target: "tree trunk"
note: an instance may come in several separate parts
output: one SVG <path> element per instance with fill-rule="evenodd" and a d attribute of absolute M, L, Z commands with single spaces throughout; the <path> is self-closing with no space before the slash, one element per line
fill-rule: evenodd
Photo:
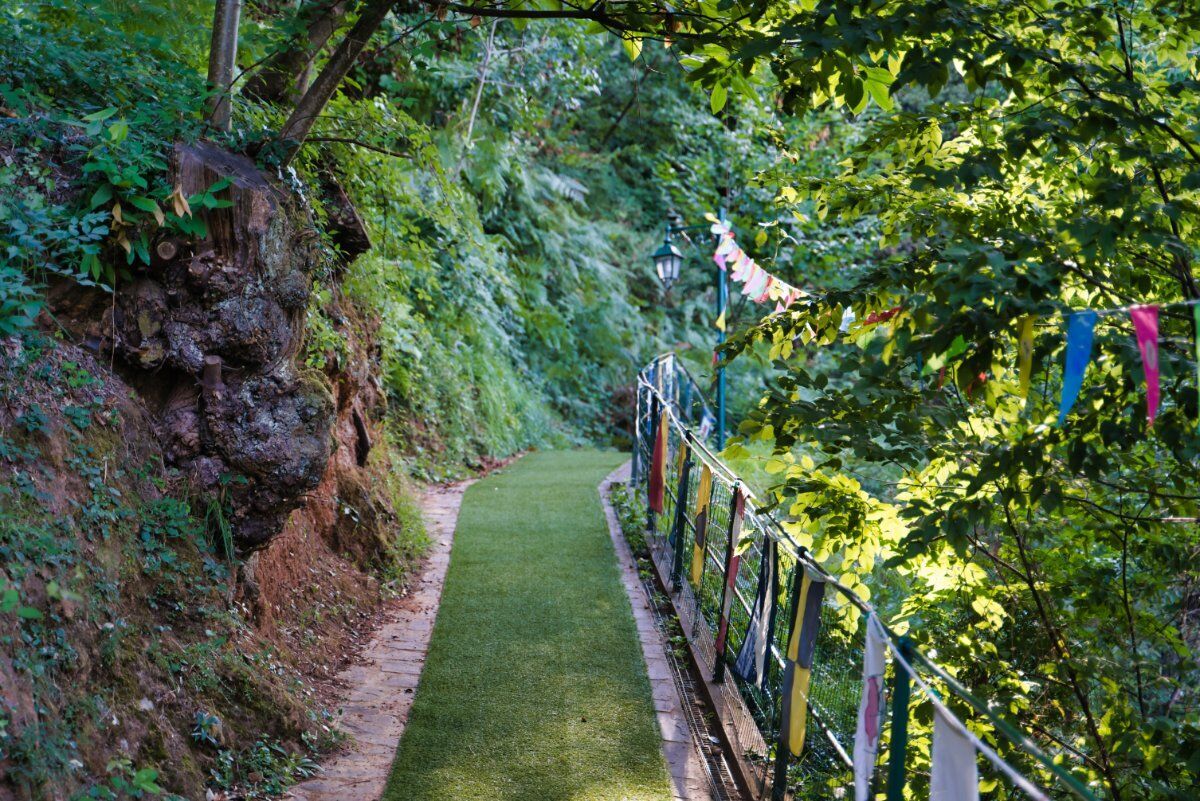
<path fill-rule="evenodd" d="M 283 163 L 287 165 L 296 154 L 311 130 L 312 126 L 331 98 L 389 12 L 394 0 L 368 0 L 361 10 L 358 20 L 340 43 L 324 68 L 299 101 L 280 132 L 279 139 L 287 143 Z"/>
<path fill-rule="evenodd" d="M 273 54 L 244 86 L 243 92 L 266 102 L 279 103 L 289 100 L 296 102 L 307 89 L 307 75 L 315 59 L 344 19 L 352 4 L 347 0 L 316 0 L 305 4 L 300 13 L 309 19 L 305 38 L 291 41 L 286 48 Z"/>
<path fill-rule="evenodd" d="M 229 131 L 231 123 L 231 107 L 230 98 L 238 41 L 238 29 L 242 0 L 217 0 L 215 7 L 210 52 L 208 75 L 209 90 L 213 93 L 209 101 L 209 121 L 218 130 Z"/>
<path fill-rule="evenodd" d="M 494 19 L 490 27 L 489 33 L 485 41 L 485 48 L 479 71 L 476 89 L 468 120 L 461 153 L 454 170 L 455 175 L 461 172 L 469 152 L 473 147 L 473 133 L 484 88 L 487 80 L 490 63 L 493 54 L 496 31 L 500 19 Z"/>

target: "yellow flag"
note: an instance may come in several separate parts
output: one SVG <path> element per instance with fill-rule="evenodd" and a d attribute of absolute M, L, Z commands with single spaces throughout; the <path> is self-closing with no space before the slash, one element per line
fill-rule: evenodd
<path fill-rule="evenodd" d="M 802 753 L 807 727 L 807 709 L 812 665 L 820 623 L 820 616 L 826 584 L 802 565 L 797 565 L 800 586 L 785 659 L 783 687 L 783 729 L 781 733 L 782 744 L 797 758 Z"/>
<path fill-rule="evenodd" d="M 1019 395 L 1023 398 L 1027 397 L 1031 379 L 1032 369 L 1034 324 L 1036 319 L 1035 315 L 1024 315 L 1019 319 L 1018 326 L 1019 356 L 1018 363 L 1019 385 Z"/>
<path fill-rule="evenodd" d="M 695 538 L 690 573 L 691 582 L 694 587 L 698 586 L 703 573 L 707 534 L 707 529 L 712 487 L 712 473 L 708 464 L 704 464 L 702 470 L 697 490 L 695 520 Z"/>
<path fill-rule="evenodd" d="M 726 326 L 725 313 L 723 310 L 716 321 L 714 325 L 716 329 L 722 331 L 726 331 Z"/>
<path fill-rule="evenodd" d="M 679 450 L 677 454 L 676 471 L 680 481 L 682 481 L 683 467 L 688 455 L 688 446 L 686 440 L 681 441 Z"/>

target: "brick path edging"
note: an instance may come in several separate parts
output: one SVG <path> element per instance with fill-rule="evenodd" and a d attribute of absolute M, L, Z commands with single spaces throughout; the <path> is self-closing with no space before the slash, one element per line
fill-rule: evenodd
<path fill-rule="evenodd" d="M 671 779 L 673 801 L 711 801 L 705 770 L 693 740 L 666 652 L 666 647 L 638 573 L 635 560 L 624 536 L 609 496 L 612 484 L 628 482 L 631 464 L 627 462 L 604 479 L 599 488 L 611 539 L 617 556 L 623 585 L 630 601 L 651 685 L 655 711 L 662 739 L 662 746 Z"/>
<path fill-rule="evenodd" d="M 321 775 L 294 786 L 286 796 L 299 801 L 378 801 L 383 792 L 399 741 L 405 727 L 428 649 L 448 565 L 458 515 L 464 491 L 474 481 L 466 481 L 427 489 L 420 502 L 431 544 L 426 564 L 411 593 L 398 603 L 399 611 L 378 630 L 359 662 L 339 674 L 339 680 L 350 688 L 342 708 L 339 727 L 353 738 L 352 744 L 324 765 Z"/>

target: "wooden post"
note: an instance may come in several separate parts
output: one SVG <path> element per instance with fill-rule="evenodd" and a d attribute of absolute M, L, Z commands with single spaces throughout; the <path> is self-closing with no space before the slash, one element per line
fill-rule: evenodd
<path fill-rule="evenodd" d="M 164 262 L 174 259 L 180 250 L 179 241 L 172 237 L 161 239 L 155 246 L 155 252 L 158 258 Z"/>
<path fill-rule="evenodd" d="M 201 379 L 202 392 L 207 396 L 224 388 L 222 377 L 223 362 L 219 356 L 212 355 L 204 357 Z"/>

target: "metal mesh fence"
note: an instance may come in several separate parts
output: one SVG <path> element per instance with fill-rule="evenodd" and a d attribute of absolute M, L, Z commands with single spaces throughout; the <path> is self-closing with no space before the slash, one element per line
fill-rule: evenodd
<path fill-rule="evenodd" d="M 772 784 L 781 716 L 780 694 L 789 627 L 781 612 L 774 628 L 766 681 L 759 687 L 744 681 L 727 668 L 745 640 L 759 583 L 759 568 L 766 538 L 778 536 L 771 522 L 747 504 L 739 532 L 730 530 L 735 491 L 740 482 L 703 444 L 708 431 L 698 425 L 710 416 L 700 389 L 672 354 L 657 359 L 643 372 L 638 394 L 635 481 L 644 490 L 660 415 L 668 417 L 663 513 L 650 516 L 650 549 L 663 574 L 671 576 L 684 633 L 719 676 L 722 712 L 732 720 L 758 799 L 768 796 Z M 795 798 L 829 798 L 831 789 L 851 786 L 850 760 L 860 692 L 864 625 L 859 615 L 845 615 L 846 600 L 832 592 L 823 603 L 808 700 L 809 731 L 802 756 L 788 764 L 787 777 Z M 727 626 L 727 644 L 721 657 L 716 650 L 731 533 L 734 539 L 737 564 Z M 799 564 L 797 551 L 785 542 L 779 552 L 778 607 L 785 610 L 793 574 Z M 711 493 L 706 515 L 696 515 L 701 472 L 711 473 Z M 690 435 L 690 475 L 683 481 L 684 445 Z M 675 398 L 685 405 L 675 409 Z"/>
<path fill-rule="evenodd" d="M 717 688 L 716 707 L 754 797 L 807 799 L 854 798 L 852 757 L 861 692 L 868 605 L 825 573 L 770 516 L 755 509 L 753 496 L 705 444 L 714 419 L 703 399 L 703 392 L 672 353 L 657 358 L 639 374 L 633 480 L 635 488 L 648 495 L 650 472 L 660 421 L 667 420 L 662 512 L 648 514 L 648 542 L 660 575 L 668 577 L 684 633 L 709 669 Z M 796 600 L 797 570 L 821 573 L 827 589 L 823 597 L 805 700 L 808 722 L 804 747 L 795 759 L 778 746 L 783 719 L 784 665 Z M 750 630 L 764 549 L 775 547 L 778 582 L 774 606 L 778 611 L 763 680 L 749 682 L 730 669 Z M 901 641 L 900 650 L 928 669 L 942 691 L 958 696 L 1080 798 L 1095 800 L 1089 791 L 1058 767 L 1052 759 L 929 660 Z M 892 723 L 884 710 L 872 783 L 875 792 L 882 791 Z M 703 475 L 711 480 L 711 495 L 705 514 L 697 506 Z M 723 606 L 728 603 L 724 648 L 718 652 Z M 734 511 L 738 493 L 746 500 L 740 521 Z M 886 669 L 889 685 L 898 669 L 893 659 Z M 732 581 L 727 601 L 727 564 Z M 991 775 L 993 765 L 985 765 L 984 775 Z"/>

